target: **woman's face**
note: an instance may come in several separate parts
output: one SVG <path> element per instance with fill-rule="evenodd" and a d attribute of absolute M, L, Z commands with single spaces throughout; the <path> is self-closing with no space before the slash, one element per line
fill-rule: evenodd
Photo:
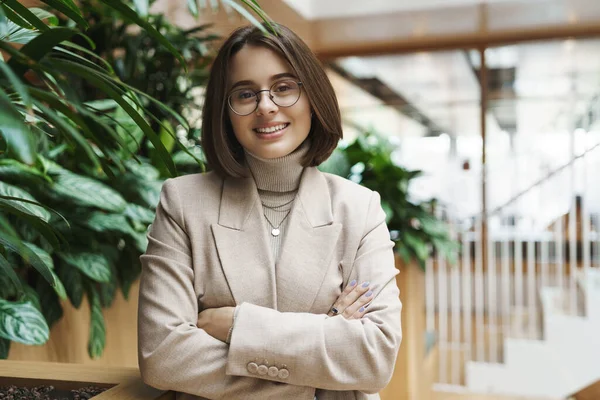
<path fill-rule="evenodd" d="M 255 111 L 247 115 L 237 115 L 228 105 L 228 110 L 235 136 L 245 150 L 259 157 L 269 159 L 281 157 L 290 154 L 307 138 L 311 125 L 311 113 L 309 100 L 300 85 L 300 97 L 296 103 L 288 107 L 279 106 L 272 101 L 267 91 L 258 94 L 259 103 Z M 238 103 L 252 109 L 253 93 L 261 90 L 268 90 L 272 87 L 280 104 L 284 104 L 289 93 L 293 93 L 294 88 L 287 84 L 299 81 L 288 62 L 271 50 L 264 47 L 246 45 L 233 56 L 230 62 L 229 76 L 230 88 L 228 95 L 234 93 Z"/>

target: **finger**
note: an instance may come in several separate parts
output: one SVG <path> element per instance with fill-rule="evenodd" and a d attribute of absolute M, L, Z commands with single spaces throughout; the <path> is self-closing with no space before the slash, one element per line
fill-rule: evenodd
<path fill-rule="evenodd" d="M 349 318 L 353 316 L 359 309 L 372 300 L 373 291 L 372 290 L 368 290 L 365 294 L 359 297 L 354 303 L 349 306 L 343 311 L 343 315 L 344 317 Z"/>
<path fill-rule="evenodd" d="M 357 283 L 357 281 L 356 280 L 352 280 L 346 287 L 339 296 L 334 303 L 334 306 L 338 305 L 338 307 L 342 304 L 345 297 L 353 291 Z"/>
<path fill-rule="evenodd" d="M 358 285 L 347 295 L 338 303 L 339 307 L 338 308 L 341 312 L 347 308 L 351 305 L 365 293 L 369 290 L 369 286 L 370 282 L 366 281 L 359 285 Z"/>
<path fill-rule="evenodd" d="M 367 303 L 359 308 L 349 319 L 360 319 L 364 316 L 367 311 L 367 309 L 370 304 L 371 303 Z"/>
<path fill-rule="evenodd" d="M 352 280 L 346 287 L 340 296 L 344 296 L 348 294 L 353 291 L 355 287 L 357 283 L 357 281 L 356 280 Z"/>
<path fill-rule="evenodd" d="M 355 280 L 350 283 L 355 285 L 349 285 L 344 292 L 349 291 L 347 294 L 342 293 L 338 298 L 330 310 L 329 315 L 337 315 L 342 313 L 351 305 L 365 293 L 369 290 L 369 281 L 364 282 L 360 285 L 356 285 Z"/>

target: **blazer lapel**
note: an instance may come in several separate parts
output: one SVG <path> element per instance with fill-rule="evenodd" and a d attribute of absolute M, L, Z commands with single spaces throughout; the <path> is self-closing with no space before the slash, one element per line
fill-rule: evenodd
<path fill-rule="evenodd" d="M 211 226 L 219 258 L 225 275 L 236 304 L 247 302 L 257 305 L 272 308 L 276 308 L 275 291 L 275 280 L 272 255 L 268 245 L 263 219 L 262 207 L 255 184 L 252 178 L 224 179 L 218 223 Z"/>
<path fill-rule="evenodd" d="M 323 281 L 326 273 L 341 230 L 341 224 L 333 223 L 333 219 L 329 189 L 323 174 L 314 167 L 308 167 L 304 171 L 300 185 L 297 198 L 291 213 L 287 232 L 276 268 L 277 310 L 282 311 L 309 312 Z"/>

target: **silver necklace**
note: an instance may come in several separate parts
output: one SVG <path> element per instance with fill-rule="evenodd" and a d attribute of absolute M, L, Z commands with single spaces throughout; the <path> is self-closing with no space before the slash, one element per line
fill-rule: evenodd
<path fill-rule="evenodd" d="M 281 232 L 280 229 L 279 229 L 285 220 L 289 215 L 291 211 L 291 208 L 286 214 L 280 223 L 277 227 L 273 225 L 266 215 L 267 214 L 263 213 L 264 216 L 267 221 L 272 228 L 271 232 L 272 236 L 276 237 L 280 235 Z"/>
<path fill-rule="evenodd" d="M 283 207 L 292 203 L 295 199 L 295 197 L 289 201 L 285 203 L 278 205 L 272 206 L 268 205 L 263 202 L 261 202 L 263 206 L 264 207 L 273 210 Z"/>

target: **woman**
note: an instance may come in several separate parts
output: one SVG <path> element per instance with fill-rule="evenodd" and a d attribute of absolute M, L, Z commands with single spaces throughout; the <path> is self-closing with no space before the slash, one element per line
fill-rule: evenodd
<path fill-rule="evenodd" d="M 322 173 L 315 168 L 331 154 L 342 135 L 339 109 L 332 86 L 315 56 L 292 31 L 276 24 L 276 34 L 265 35 L 254 26 L 236 30 L 222 46 L 211 69 L 203 112 L 203 146 L 212 172 L 166 180 L 150 233 L 147 252 L 143 255 L 139 307 L 139 364 L 144 381 L 153 387 L 180 391 L 179 399 L 376 399 L 391 377 L 401 338 L 399 290 L 396 285 L 392 245 L 378 194 L 342 178 Z"/>

